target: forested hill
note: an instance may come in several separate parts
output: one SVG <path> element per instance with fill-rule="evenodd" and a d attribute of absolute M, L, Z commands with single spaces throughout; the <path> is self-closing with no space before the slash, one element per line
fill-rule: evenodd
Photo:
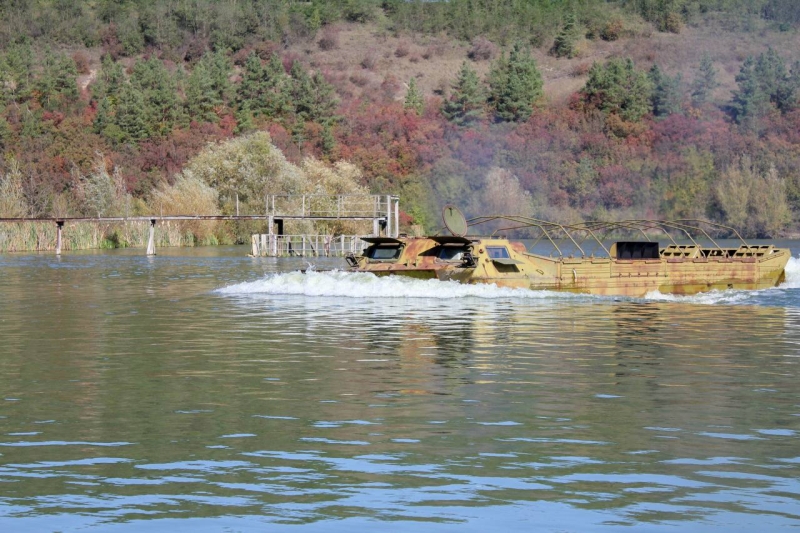
<path fill-rule="evenodd" d="M 4 0 L 0 8 L 0 216 L 111 215 L 116 203 L 99 198 L 121 192 L 134 196 L 134 212 L 172 186 L 171 199 L 181 196 L 175 182 L 183 168 L 211 145 L 261 131 L 295 166 L 307 161 L 348 161 L 358 167 L 360 184 L 374 192 L 401 194 L 405 222 L 432 227 L 441 204 L 454 203 L 472 214 L 525 214 L 567 222 L 595 218 L 705 218 L 736 226 L 752 237 L 796 233 L 800 216 L 800 2 L 793 0 L 466 0 L 433 1 L 377 0 L 304 1 L 276 0 Z M 216 195 L 214 173 L 197 171 Z M 264 191 L 278 187 L 265 176 Z"/>

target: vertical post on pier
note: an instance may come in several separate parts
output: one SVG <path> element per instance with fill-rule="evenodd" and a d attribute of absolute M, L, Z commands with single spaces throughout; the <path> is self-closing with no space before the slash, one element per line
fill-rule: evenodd
<path fill-rule="evenodd" d="M 236 216 L 238 217 L 240 213 L 239 212 L 239 200 L 238 191 L 236 194 Z"/>
<path fill-rule="evenodd" d="M 149 238 L 147 248 L 146 255 L 150 256 L 152 255 L 156 255 L 155 249 L 154 232 L 155 229 L 156 219 L 151 217 L 150 221 L 150 225 Z"/>
<path fill-rule="evenodd" d="M 394 230 L 395 234 L 394 235 L 395 238 L 399 237 L 399 197 L 393 197 L 394 205 L 395 219 Z"/>
<path fill-rule="evenodd" d="M 56 251 L 56 255 L 61 255 L 62 243 L 62 229 L 64 224 L 64 220 L 56 220 L 57 228 L 57 236 Z"/>
<path fill-rule="evenodd" d="M 274 216 L 270 215 L 268 217 L 268 246 L 266 254 L 268 256 L 273 256 L 273 257 L 277 255 L 277 251 L 274 228 Z"/>
<path fill-rule="evenodd" d="M 387 223 L 386 232 L 386 237 L 392 237 L 393 235 L 392 225 L 393 211 L 391 197 L 390 195 L 387 195 L 386 198 L 387 205 L 386 218 Z"/>

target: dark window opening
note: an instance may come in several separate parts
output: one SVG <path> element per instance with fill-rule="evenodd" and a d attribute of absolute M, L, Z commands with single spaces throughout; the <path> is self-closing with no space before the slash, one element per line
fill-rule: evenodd
<path fill-rule="evenodd" d="M 659 246 L 657 242 L 616 242 L 616 259 L 659 259 Z"/>
<path fill-rule="evenodd" d="M 396 259 L 400 256 L 401 248 L 400 246 L 374 246 L 369 248 L 367 255 L 368 259 L 379 260 L 392 260 Z"/>
<path fill-rule="evenodd" d="M 464 247 L 460 246 L 441 246 L 437 257 L 442 260 L 447 261 L 460 261 L 463 259 L 464 253 L 468 250 Z"/>

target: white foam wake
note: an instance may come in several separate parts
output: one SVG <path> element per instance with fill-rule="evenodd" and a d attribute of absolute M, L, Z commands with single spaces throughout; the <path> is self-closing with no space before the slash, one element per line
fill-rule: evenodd
<path fill-rule="evenodd" d="M 355 273 L 339 271 L 301 273 L 297 272 L 273 274 L 256 281 L 240 283 L 219 289 L 215 292 L 228 295 L 293 295 L 359 298 L 421 298 L 448 299 L 469 297 L 490 298 L 513 298 L 536 299 L 559 297 L 573 297 L 568 294 L 549 291 L 536 291 L 498 287 L 493 284 L 464 284 L 450 281 L 422 280 L 400 276 L 378 277 L 369 273 Z"/>

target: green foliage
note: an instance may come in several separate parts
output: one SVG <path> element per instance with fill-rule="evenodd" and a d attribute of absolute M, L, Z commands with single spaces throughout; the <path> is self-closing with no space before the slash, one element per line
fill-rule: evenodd
<path fill-rule="evenodd" d="M 74 61 L 65 55 L 48 53 L 45 57 L 42 74 L 37 79 L 35 85 L 38 92 L 41 105 L 46 109 L 53 110 L 75 102 L 78 96 L 77 79 L 77 71 Z"/>
<path fill-rule="evenodd" d="M 708 54 L 704 54 L 691 85 L 691 94 L 692 100 L 695 105 L 702 105 L 710 99 L 712 93 L 719 85 L 717 78 L 717 74 L 710 57 Z"/>
<path fill-rule="evenodd" d="M 476 73 L 465 60 L 462 66 L 457 78 L 453 84 L 453 90 L 449 98 L 445 99 L 442 106 L 442 113 L 448 120 L 460 126 L 467 126 L 480 120 L 485 117 L 485 109 L 486 93 Z"/>
<path fill-rule="evenodd" d="M 511 50 L 507 59 L 504 53 L 492 66 L 489 76 L 490 96 L 489 101 L 493 108 L 498 119 L 502 121 L 526 121 L 532 113 L 535 104 L 543 95 L 543 80 L 535 61 L 528 50 L 523 48 L 520 43 L 516 43 Z"/>
<path fill-rule="evenodd" d="M 651 101 L 654 116 L 661 117 L 681 112 L 681 102 L 682 98 L 681 83 L 681 75 L 671 77 L 662 72 L 658 65 L 654 64 L 648 75 L 653 86 Z"/>
<path fill-rule="evenodd" d="M 604 65 L 596 63 L 591 67 L 588 80 L 583 90 L 584 99 L 590 107 L 594 107 L 604 112 L 617 115 L 624 120 L 635 122 L 640 120 L 652 110 L 653 83 L 646 73 L 635 69 L 632 59 L 612 58 Z"/>
<path fill-rule="evenodd" d="M 333 87 L 327 82 L 318 70 L 311 77 L 302 65 L 296 61 L 293 65 L 291 71 L 291 101 L 294 105 L 294 112 L 299 121 L 313 121 L 322 124 L 328 124 L 336 120 L 335 111 L 338 105 L 338 101 Z"/>
<path fill-rule="evenodd" d="M 754 131 L 758 129 L 760 121 L 769 111 L 770 96 L 765 90 L 766 86 L 760 81 L 756 60 L 752 57 L 747 57 L 736 77 L 736 81 L 739 87 L 734 93 L 731 105 L 736 122 L 746 128 Z"/>
<path fill-rule="evenodd" d="M 149 136 L 149 130 L 146 118 L 147 114 L 144 97 L 141 90 L 129 83 L 124 85 L 119 95 L 119 99 L 113 124 L 117 126 L 123 134 L 122 142 L 130 141 L 135 142 L 139 141 Z"/>
<path fill-rule="evenodd" d="M 550 53 L 559 58 L 564 57 L 571 58 L 575 57 L 577 50 L 576 46 L 577 42 L 580 37 L 580 32 L 577 26 L 574 14 L 570 12 L 566 15 L 562 28 L 556 37 Z"/>
<path fill-rule="evenodd" d="M 409 82 L 404 101 L 404 108 L 409 109 L 420 115 L 424 110 L 425 101 L 416 83 L 416 79 L 412 77 Z"/>
<path fill-rule="evenodd" d="M 222 105 L 223 101 L 220 97 L 219 87 L 215 86 L 215 82 L 204 62 L 200 61 L 194 68 L 189 76 L 186 89 L 186 110 L 191 120 L 202 122 L 218 122 L 217 108 Z"/>

